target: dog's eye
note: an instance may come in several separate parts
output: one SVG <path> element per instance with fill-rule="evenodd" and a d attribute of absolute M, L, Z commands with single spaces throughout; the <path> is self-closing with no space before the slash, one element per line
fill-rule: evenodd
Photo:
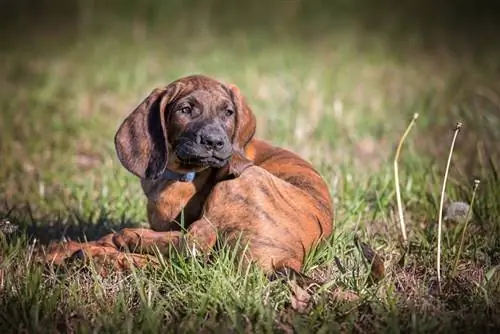
<path fill-rule="evenodd" d="M 225 113 L 228 117 L 233 115 L 234 114 L 234 110 L 231 109 L 227 109 Z"/>
<path fill-rule="evenodd" d="M 188 106 L 184 106 L 186 107 L 182 107 L 179 111 L 183 114 L 191 114 L 192 110 L 192 108 Z"/>

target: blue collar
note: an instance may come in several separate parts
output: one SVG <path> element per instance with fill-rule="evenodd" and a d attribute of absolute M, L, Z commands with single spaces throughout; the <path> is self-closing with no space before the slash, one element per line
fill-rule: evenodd
<path fill-rule="evenodd" d="M 168 169 L 167 168 L 163 174 L 162 173 L 162 178 L 166 180 L 171 180 L 183 182 L 191 182 L 195 179 L 196 175 L 196 172 L 189 172 L 184 174 L 175 172 Z"/>

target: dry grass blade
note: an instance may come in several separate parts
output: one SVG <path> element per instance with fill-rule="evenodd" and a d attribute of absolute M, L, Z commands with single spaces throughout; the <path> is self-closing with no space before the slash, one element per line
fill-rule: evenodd
<path fill-rule="evenodd" d="M 398 144 L 394 160 L 394 173 L 396 194 L 397 200 L 399 219 L 402 236 L 405 246 L 407 242 L 407 237 L 402 205 L 401 195 L 399 181 L 399 173 L 398 166 L 399 158 L 402 146 L 411 129 L 415 123 L 418 118 L 418 113 L 415 113 L 406 130 L 405 131 Z"/>
<path fill-rule="evenodd" d="M 437 257 L 437 265 L 438 287 L 440 293 L 441 291 L 441 254 L 442 226 L 442 222 L 444 202 L 445 192 L 449 170 L 451 164 L 451 160 L 454 148 L 455 143 L 459 132 L 462 127 L 462 123 L 458 121 L 454 129 L 454 133 L 450 149 L 444 176 L 442 188 L 441 195 L 440 205 L 438 215 L 438 234 Z"/>

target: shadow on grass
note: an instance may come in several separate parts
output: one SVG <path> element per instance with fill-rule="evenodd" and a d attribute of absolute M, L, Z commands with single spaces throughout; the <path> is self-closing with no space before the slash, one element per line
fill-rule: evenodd
<path fill-rule="evenodd" d="M 32 241 L 36 239 L 37 244 L 47 245 L 52 241 L 59 241 L 64 238 L 77 241 L 95 240 L 109 233 L 117 231 L 124 228 L 133 227 L 139 227 L 138 223 L 131 220 L 123 215 L 118 219 L 109 214 L 106 210 L 101 209 L 94 212 L 83 213 L 78 210 L 69 208 L 66 212 L 57 214 L 46 214 L 35 218 L 30 204 L 20 205 L 8 205 L 4 203 L 3 207 L 0 207 L 0 218 L 18 227 L 13 237 L 23 235 L 29 240 Z"/>

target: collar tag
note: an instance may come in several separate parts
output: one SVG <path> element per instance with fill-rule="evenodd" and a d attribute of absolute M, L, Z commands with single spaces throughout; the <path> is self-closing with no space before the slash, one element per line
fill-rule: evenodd
<path fill-rule="evenodd" d="M 190 172 L 183 174 L 184 173 L 179 173 L 166 169 L 162 176 L 163 179 L 184 182 L 191 182 L 195 179 L 196 175 L 196 172 Z"/>

